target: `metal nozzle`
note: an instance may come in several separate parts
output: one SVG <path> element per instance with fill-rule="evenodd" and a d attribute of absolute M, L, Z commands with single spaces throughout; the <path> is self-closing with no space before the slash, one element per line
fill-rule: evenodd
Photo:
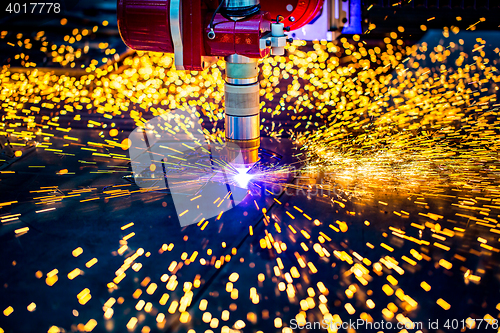
<path fill-rule="evenodd" d="M 241 153 L 242 157 L 241 161 L 235 161 L 235 163 L 241 163 L 252 166 L 258 159 L 258 149 L 260 145 L 260 103 L 258 79 L 258 59 L 250 58 L 238 55 L 233 55 L 226 58 L 225 108 L 225 126 L 227 142 L 235 144 L 227 150 L 229 154 Z M 234 156 L 233 160 L 238 156 Z"/>
<path fill-rule="evenodd" d="M 260 145 L 260 138 L 252 140 L 232 140 L 228 139 L 226 144 L 227 152 L 228 159 L 235 168 L 248 169 L 252 167 L 258 160 L 258 153 Z"/>

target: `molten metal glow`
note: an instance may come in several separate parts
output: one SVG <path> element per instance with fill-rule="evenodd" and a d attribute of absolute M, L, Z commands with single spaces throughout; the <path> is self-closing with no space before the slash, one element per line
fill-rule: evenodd
<path fill-rule="evenodd" d="M 248 171 L 252 168 L 236 168 L 237 173 L 233 176 L 234 181 L 235 180 L 239 187 L 244 188 L 248 188 L 248 186 L 249 182 L 253 179 L 253 175 L 248 173 Z"/>

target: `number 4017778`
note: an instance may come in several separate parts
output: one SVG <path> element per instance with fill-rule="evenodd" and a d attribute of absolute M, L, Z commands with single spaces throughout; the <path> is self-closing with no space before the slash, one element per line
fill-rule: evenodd
<path fill-rule="evenodd" d="M 9 3 L 5 11 L 11 14 L 14 13 L 19 14 L 17 13 L 32 14 L 39 14 L 60 13 L 61 11 L 61 3 L 32 3 L 26 4 L 28 3 Z"/>

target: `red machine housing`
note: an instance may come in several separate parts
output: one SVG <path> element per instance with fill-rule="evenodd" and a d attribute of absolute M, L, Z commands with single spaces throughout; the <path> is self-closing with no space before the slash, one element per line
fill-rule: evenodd
<path fill-rule="evenodd" d="M 205 38 L 205 48 L 207 53 L 212 56 L 221 56 L 223 57 L 235 54 L 243 55 L 252 58 L 263 58 L 271 53 L 269 49 L 260 50 L 260 40 L 265 33 L 271 31 L 271 18 L 268 12 L 262 12 L 246 19 L 235 21 L 227 18 L 220 14 L 216 14 L 214 21 L 214 26 L 215 38 L 211 39 Z M 208 22 L 205 26 L 205 30 L 204 35 L 206 36 L 210 30 L 209 24 L 211 17 L 207 17 Z"/>
<path fill-rule="evenodd" d="M 117 5 L 117 15 L 119 31 L 123 40 L 127 46 L 135 50 L 159 52 L 174 53 L 174 48 L 170 30 L 169 20 L 170 4 L 170 0 L 154 0 L 142 1 L 118 0 Z"/>
<path fill-rule="evenodd" d="M 301 27 L 317 16 L 321 9 L 324 0 L 284 0 L 262 1 L 260 12 L 247 18 L 236 21 L 217 13 L 214 19 L 214 25 L 215 39 L 210 39 L 206 36 L 210 30 L 210 21 L 218 5 L 218 0 L 180 0 L 181 11 L 180 26 L 182 41 L 182 61 L 184 70 L 203 70 L 206 65 L 203 57 L 221 56 L 221 57 L 238 54 L 253 58 L 262 58 L 268 55 L 270 51 L 267 47 L 261 50 L 260 43 L 262 36 L 271 30 L 270 25 L 280 15 L 286 19 L 282 22 L 293 30 Z M 174 0 L 117 0 L 118 25 L 120 33 L 126 45 L 135 50 L 168 53 L 174 53 L 175 49 L 171 28 L 171 20 L 170 7 Z"/>
<path fill-rule="evenodd" d="M 283 16 L 285 20 L 283 22 L 287 28 L 289 26 L 291 31 L 296 30 L 304 26 L 317 17 L 321 10 L 324 2 L 324 0 L 287 0 L 283 1 L 281 0 L 267 1 L 263 0 L 261 3 L 261 10 L 269 12 L 272 18 L 275 18 L 279 15 Z M 293 8 L 291 11 L 288 9 Z"/>

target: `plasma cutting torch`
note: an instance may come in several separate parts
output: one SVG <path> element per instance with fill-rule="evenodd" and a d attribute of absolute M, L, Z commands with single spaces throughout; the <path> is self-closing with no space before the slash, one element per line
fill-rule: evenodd
<path fill-rule="evenodd" d="M 286 44 L 292 41 L 284 32 L 299 29 L 316 17 L 321 10 L 324 0 L 267 0 L 261 4 L 259 0 L 118 0 L 118 25 L 121 36 L 127 46 L 135 50 L 173 53 L 176 70 L 201 71 L 209 67 L 220 58 L 224 58 L 226 62 L 225 81 L 225 131 L 227 141 L 237 145 L 242 155 L 244 164 L 251 165 L 258 161 L 258 149 L 260 145 L 260 104 L 258 74 L 258 59 L 272 55 L 284 55 Z"/>

